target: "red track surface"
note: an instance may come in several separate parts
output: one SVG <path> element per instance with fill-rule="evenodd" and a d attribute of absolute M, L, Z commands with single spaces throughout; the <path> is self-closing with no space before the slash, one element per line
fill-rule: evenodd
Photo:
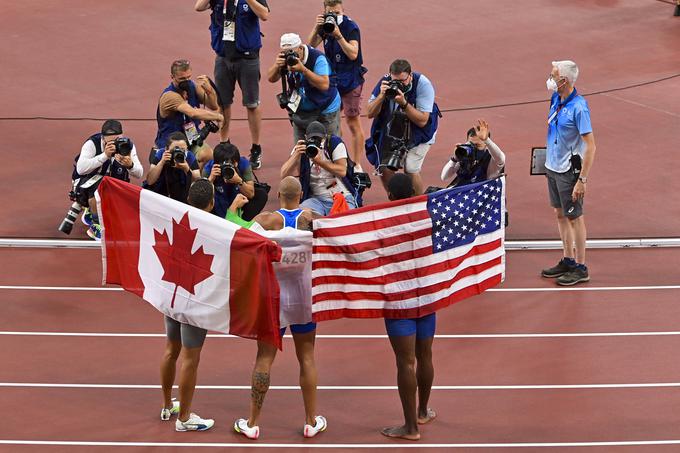
<path fill-rule="evenodd" d="M 566 2 L 527 0 L 513 2 L 373 0 L 369 2 L 347 2 L 350 15 L 361 25 L 367 73 L 366 94 L 395 57 L 405 57 L 435 82 L 438 103 L 445 110 L 547 99 L 545 83 L 552 59 L 572 58 L 580 64 L 579 91 L 586 93 L 633 85 L 680 73 L 680 20 L 671 17 L 672 5 L 652 0 L 582 0 Z M 4 89 L 0 117 L 113 117 L 154 118 L 158 94 L 167 83 L 169 62 L 181 56 L 192 59 L 195 74 L 212 74 L 213 56 L 209 43 L 207 14 L 193 13 L 190 1 L 142 2 L 127 0 L 93 3 L 80 0 L 44 2 L 12 2 L 2 6 L 0 52 L 5 63 L 0 79 Z M 589 97 L 598 149 L 587 201 L 590 237 L 676 236 L 680 230 L 680 154 L 677 149 L 680 126 L 680 77 L 645 86 Z M 85 138 L 100 127 L 101 121 L 0 121 L 5 154 L 11 156 L 1 167 L 6 202 L 0 206 L 0 236 L 33 237 L 62 237 L 55 229 L 67 210 L 68 181 L 72 160 Z M 546 103 L 446 113 L 441 123 L 437 141 L 426 162 L 424 174 L 426 184 L 439 184 L 438 175 L 455 142 L 460 141 L 473 120 L 482 116 L 490 121 L 495 139 L 508 154 L 508 200 L 511 216 L 508 238 L 548 238 L 557 236 L 542 177 L 528 177 L 529 148 L 544 143 Z M 294 6 L 272 1 L 272 16 L 264 26 L 263 66 L 268 68 L 278 45 L 278 37 L 287 30 L 306 35 L 319 0 L 297 0 Z M 266 121 L 263 127 L 264 166 L 259 176 L 273 184 L 275 197 L 279 169 L 290 149 L 291 131 L 286 120 Z M 143 156 L 155 137 L 155 121 L 125 122 L 126 132 L 136 141 Z M 284 118 L 273 98 L 279 87 L 262 81 L 262 104 L 266 118 Z M 236 122 L 232 126 L 232 140 L 246 151 L 249 146 L 246 121 Z M 368 202 L 384 201 L 383 190 L 376 186 L 367 193 Z M 245 112 L 237 104 L 233 117 L 244 118 Z M 403 26 L 422 16 L 422 26 Z M 85 237 L 80 229 L 72 236 Z"/>

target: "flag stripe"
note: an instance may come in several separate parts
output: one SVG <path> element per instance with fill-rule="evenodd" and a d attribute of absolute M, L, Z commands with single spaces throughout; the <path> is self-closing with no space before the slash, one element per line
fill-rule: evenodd
<path fill-rule="evenodd" d="M 362 243 L 339 245 L 340 246 L 322 245 L 313 246 L 313 253 L 320 259 L 331 259 L 328 257 L 324 257 L 323 254 L 352 254 L 357 255 L 369 251 L 374 251 L 376 248 L 376 241 L 367 241 Z M 409 239 L 415 240 L 427 237 L 431 234 L 431 229 L 423 229 L 416 231 L 410 232 L 386 238 L 381 239 L 379 247 L 387 253 L 389 253 L 389 248 L 393 246 L 401 244 Z"/>
<path fill-rule="evenodd" d="M 427 214 L 427 211 L 420 211 L 420 212 L 369 221 L 358 225 L 345 226 L 315 230 L 315 239 L 317 244 L 338 245 L 344 245 L 343 238 L 356 238 L 351 241 L 359 242 L 357 238 L 365 237 L 367 241 L 375 237 L 375 231 L 379 230 L 384 232 L 384 236 L 388 236 L 393 233 L 402 233 L 412 227 L 408 224 L 413 224 L 415 229 L 419 226 L 431 225 L 431 220 Z"/>
<path fill-rule="evenodd" d="M 414 212 L 424 209 L 427 199 L 426 194 L 408 199 L 383 203 L 364 207 L 347 211 L 342 213 L 314 220 L 314 230 L 337 227 L 339 225 L 350 225 L 363 224 L 377 219 L 397 216 Z"/>
<path fill-rule="evenodd" d="M 407 284 L 411 282 L 404 282 L 403 287 L 408 287 L 411 289 L 391 292 L 389 290 L 381 291 L 362 291 L 352 285 L 344 285 L 346 289 L 339 291 L 324 291 L 325 288 L 318 288 L 314 287 L 313 291 L 320 289 L 322 292 L 313 295 L 313 303 L 331 300 L 344 300 L 350 302 L 365 300 L 382 301 L 389 303 L 398 303 L 405 300 L 438 292 L 443 289 L 448 288 L 454 283 L 463 278 L 477 274 L 501 264 L 501 258 L 497 257 L 491 260 L 479 263 L 472 264 L 455 273 L 455 277 L 451 278 L 449 273 L 443 272 L 434 275 L 437 276 L 418 286 Z M 399 287 L 399 282 L 391 285 Z"/>
<path fill-rule="evenodd" d="M 342 285 L 345 291 L 349 291 L 355 285 L 371 286 L 386 285 L 397 282 L 402 281 L 406 282 L 416 278 L 421 278 L 447 271 L 452 272 L 466 260 L 474 256 L 478 256 L 490 253 L 492 259 L 498 257 L 502 252 L 498 251 L 500 239 L 490 243 L 480 245 L 472 248 L 464 255 L 458 257 L 454 257 L 446 261 L 438 262 L 432 264 L 428 266 L 415 265 L 406 270 L 400 269 L 399 271 L 383 275 L 370 277 L 360 277 L 355 274 L 345 276 L 334 274 L 313 278 L 312 282 L 315 288 L 315 293 L 320 294 L 329 285 Z"/>

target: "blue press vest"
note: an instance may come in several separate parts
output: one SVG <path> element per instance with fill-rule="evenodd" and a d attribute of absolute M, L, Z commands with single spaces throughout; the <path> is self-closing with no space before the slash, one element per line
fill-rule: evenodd
<path fill-rule="evenodd" d="M 281 208 L 275 211 L 282 216 L 284 223 L 284 228 L 286 227 L 297 228 L 297 221 L 299 217 L 303 211 L 302 209 L 289 210 Z"/>
<path fill-rule="evenodd" d="M 235 22 L 235 44 L 238 51 L 244 53 L 254 51 L 262 47 L 259 19 L 257 15 L 253 12 L 245 0 L 238 0 Z M 210 29 L 211 37 L 211 45 L 216 54 L 220 56 L 224 56 L 224 43 L 223 39 L 224 27 L 224 0 L 222 1 L 211 1 L 212 8 Z"/>
<path fill-rule="evenodd" d="M 329 61 L 332 71 L 336 75 L 337 83 L 337 88 L 341 95 L 347 93 L 363 83 L 364 79 L 363 75 L 366 71 L 363 67 L 363 61 L 360 37 L 359 40 L 359 50 L 357 59 L 353 61 L 349 59 L 336 39 L 327 37 L 324 41 L 324 52 Z M 359 33 L 359 28 L 357 24 L 345 15 L 343 21 L 339 26 L 341 34 L 346 37 L 355 30 Z"/>
<path fill-rule="evenodd" d="M 303 78 L 300 83 L 301 75 L 298 73 L 290 73 L 286 74 L 288 87 L 302 87 L 304 90 L 304 96 L 321 111 L 325 110 L 335 99 L 338 94 L 335 78 L 332 74 L 329 77 L 330 84 L 328 90 L 322 91 L 312 86 L 307 78 Z M 313 72 L 315 64 L 318 58 L 326 58 L 324 54 L 318 50 L 306 45 L 308 53 L 307 61 L 304 66 L 308 69 Z"/>
<path fill-rule="evenodd" d="M 239 192 L 237 184 L 226 184 L 220 176 L 214 183 L 215 189 L 214 207 L 212 213 L 222 218 L 225 218 L 229 207 Z M 243 175 L 249 163 L 248 159 L 241 156 L 238 165 L 238 170 L 240 175 Z M 204 173 L 209 175 L 214 164 L 214 159 L 207 162 L 204 168 Z"/>
<path fill-rule="evenodd" d="M 390 103 L 385 100 L 377 117 L 373 120 L 370 137 L 366 141 L 366 152 L 367 158 L 376 168 L 380 163 L 380 153 L 382 149 L 382 144 L 383 136 L 387 133 L 386 128 L 392 113 L 388 107 Z M 438 126 L 438 120 L 441 115 L 439 108 L 436 102 L 433 105 L 433 109 L 425 126 L 421 128 L 410 121 L 410 135 L 409 148 L 428 142 L 433 138 Z M 405 94 L 407 102 L 415 107 L 417 100 L 417 89 L 421 73 L 413 72 L 412 88 Z M 382 77 L 374 90 L 381 86 L 382 81 L 387 81 L 390 77 L 387 75 Z"/>
<path fill-rule="evenodd" d="M 166 143 L 168 136 L 174 132 L 184 132 L 184 123 L 190 120 L 194 122 L 198 131 L 200 124 L 200 120 L 188 118 L 180 112 L 176 112 L 166 118 L 162 118 L 160 114 L 160 105 L 158 105 L 156 115 L 158 129 L 155 144 L 158 149 L 162 149 L 166 147 Z M 189 105 L 195 108 L 199 108 L 200 104 L 196 90 L 195 84 L 191 81 L 191 87 L 187 101 Z M 179 89 L 175 88 L 172 83 L 161 93 L 163 94 L 170 91 L 178 93 L 182 93 Z"/>

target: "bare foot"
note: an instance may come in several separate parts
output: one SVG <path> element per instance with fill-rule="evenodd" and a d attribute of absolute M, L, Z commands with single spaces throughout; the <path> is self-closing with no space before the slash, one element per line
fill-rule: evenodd
<path fill-rule="evenodd" d="M 420 425 L 426 424 L 434 420 L 437 416 L 436 412 L 432 409 L 431 408 L 427 408 L 426 413 L 425 415 L 419 413 L 418 417 L 417 422 Z"/>
<path fill-rule="evenodd" d="M 403 426 L 397 426 L 393 427 L 387 427 L 382 429 L 381 432 L 384 436 L 392 438 L 399 438 L 407 440 L 416 441 L 420 439 L 420 435 L 417 431 L 414 433 L 409 433 L 407 429 Z"/>

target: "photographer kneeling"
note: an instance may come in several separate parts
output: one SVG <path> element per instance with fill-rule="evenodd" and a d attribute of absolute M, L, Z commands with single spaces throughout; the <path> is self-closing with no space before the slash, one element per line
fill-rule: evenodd
<path fill-rule="evenodd" d="M 389 74 L 384 76 L 375 87 L 370 98 L 367 111 L 368 117 L 373 119 L 370 138 L 366 142 L 366 154 L 369 161 L 379 172 L 386 191 L 389 181 L 396 171 L 403 167 L 405 173 L 411 178 L 416 195 L 423 194 L 423 185 L 420 173 L 424 159 L 435 139 L 440 112 L 435 100 L 434 88 L 429 79 L 422 74 L 412 71 L 410 63 L 402 59 L 397 59 L 390 65 Z"/>
<path fill-rule="evenodd" d="M 272 83 L 282 80 L 282 93 L 278 95 L 279 104 L 282 109 L 287 109 L 293 129 L 293 136 L 295 144 L 304 137 L 307 126 L 313 121 L 317 121 L 323 124 L 329 133 L 338 135 L 340 131 L 340 115 L 341 99 L 326 56 L 320 51 L 302 43 L 301 38 L 296 34 L 288 33 L 281 36 L 280 51 L 274 63 L 268 70 L 268 80 Z"/>
<path fill-rule="evenodd" d="M 181 202 L 187 203 L 188 192 L 192 182 L 200 178 L 199 166 L 195 155 L 189 149 L 189 143 L 185 135 L 181 132 L 174 132 L 168 136 L 165 148 L 157 151 L 153 157 L 145 185 L 153 191 Z"/>
<path fill-rule="evenodd" d="M 454 178 L 447 187 L 461 186 L 495 178 L 502 174 L 505 166 L 505 156 L 503 152 L 491 139 L 488 123 L 481 118 L 474 127 L 467 131 L 467 143 L 457 144 L 453 155 L 443 168 L 441 174 L 441 181 L 447 182 Z"/>
<path fill-rule="evenodd" d="M 215 203 L 212 213 L 222 218 L 226 217 L 228 208 L 239 193 L 245 196 L 248 200 L 241 213 L 241 218 L 248 221 L 253 219 L 264 207 L 267 201 L 267 194 L 266 190 L 255 186 L 253 173 L 249 159 L 241 156 L 237 147 L 230 143 L 221 143 L 213 150 L 213 159 L 205 164 L 204 173 L 215 188 Z"/>
<path fill-rule="evenodd" d="M 320 215 L 325 216 L 329 214 L 333 205 L 335 194 L 342 194 L 350 208 L 356 208 L 359 194 L 348 175 L 352 170 L 348 167 L 353 164 L 349 161 L 346 147 L 341 138 L 331 134 L 327 134 L 326 129 L 320 122 L 312 122 L 306 129 L 305 140 L 299 140 L 281 170 L 281 178 L 292 176 L 299 177 L 302 188 L 302 201 L 300 208 L 308 208 Z"/>
<path fill-rule="evenodd" d="M 136 178 L 141 178 L 143 174 L 143 168 L 137 156 L 136 148 L 130 139 L 122 135 L 123 131 L 121 123 L 116 120 L 106 120 L 102 126 L 101 133 L 94 134 L 85 141 L 77 158 L 72 176 L 73 188 L 69 198 L 74 202 L 66 217 L 59 228 L 63 233 L 70 234 L 73 224 L 81 209 L 85 208 L 81 219 L 88 228 L 87 235 L 98 241 L 101 237 L 101 229 L 98 219 L 94 194 L 103 176 L 108 176 L 128 182 L 131 175 Z"/>

